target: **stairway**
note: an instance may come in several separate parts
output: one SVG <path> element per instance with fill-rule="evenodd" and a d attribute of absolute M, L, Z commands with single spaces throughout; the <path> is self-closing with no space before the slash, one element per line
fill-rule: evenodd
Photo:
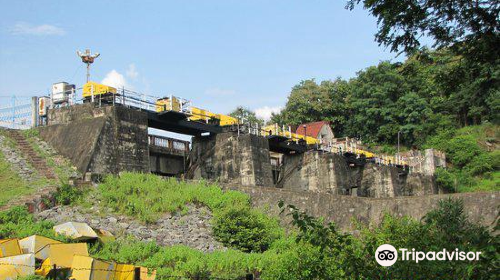
<path fill-rule="evenodd" d="M 16 142 L 18 148 L 21 152 L 25 159 L 32 165 L 35 170 L 37 170 L 40 175 L 45 177 L 48 179 L 58 179 L 54 172 L 52 168 L 48 166 L 45 160 L 37 154 L 37 153 L 23 135 L 16 130 L 9 129 L 7 132 L 8 136 Z"/>

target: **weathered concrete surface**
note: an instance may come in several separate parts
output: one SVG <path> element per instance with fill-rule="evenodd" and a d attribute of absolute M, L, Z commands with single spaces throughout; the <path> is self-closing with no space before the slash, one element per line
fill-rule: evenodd
<path fill-rule="evenodd" d="M 310 151 L 303 154 L 284 155 L 283 160 L 283 174 L 278 186 L 286 189 L 297 190 L 306 190 L 318 192 L 323 192 L 337 194 L 343 194 L 345 190 L 352 186 L 350 170 L 344 158 L 340 155 L 315 151 Z"/>
<path fill-rule="evenodd" d="M 114 107 L 110 106 L 96 108 L 91 104 L 84 104 L 50 110 L 48 116 L 48 126 L 39 128 L 40 132 L 40 137 L 50 144 L 61 154 L 71 160 L 81 173 L 90 172 L 101 174 L 112 173 L 116 174 L 122 171 L 128 171 L 149 172 L 149 162 L 147 120 L 146 113 L 118 106 Z"/>
<path fill-rule="evenodd" d="M 158 152 L 154 152 L 154 150 L 160 150 L 156 148 L 150 147 L 150 154 L 149 158 L 150 162 L 150 171 L 155 174 L 165 175 L 172 176 L 176 176 L 185 173 L 185 157 L 176 155 Z"/>
<path fill-rule="evenodd" d="M 357 196 L 366 197 L 372 197 L 376 198 L 385 197 L 392 197 L 399 196 L 403 194 L 402 188 L 404 188 L 404 184 L 402 185 L 398 184 L 398 170 L 396 167 L 384 166 L 380 166 L 376 164 L 372 163 L 368 163 L 363 167 L 362 176 L 359 186 L 357 190 Z"/>
<path fill-rule="evenodd" d="M 433 176 L 415 173 L 409 174 L 401 169 L 393 166 L 380 165 L 369 162 L 361 165 L 357 164 L 351 167 L 343 156 L 336 154 L 319 151 L 309 151 L 303 154 L 285 155 L 283 159 L 282 175 L 277 186 L 284 189 L 319 192 L 335 194 L 350 194 L 355 196 L 381 198 L 382 197 L 411 196 L 429 194 L 437 194 L 438 190 Z"/>
<path fill-rule="evenodd" d="M 388 213 L 400 217 L 405 215 L 419 220 L 430 210 L 436 207 L 440 200 L 450 198 L 463 200 L 466 213 L 472 221 L 480 223 L 485 226 L 490 226 L 498 219 L 500 202 L 500 192 L 485 192 L 450 194 L 430 195 L 409 197 L 381 198 L 354 197 L 322 193 L 306 192 L 264 187 L 259 188 L 243 187 L 237 187 L 226 185 L 226 188 L 245 192 L 251 196 L 253 205 L 268 210 L 272 214 L 279 215 L 278 201 L 282 200 L 287 204 L 292 204 L 316 217 L 325 217 L 326 221 L 334 221 L 342 230 L 351 231 L 355 229 L 351 220 L 355 219 L 367 225 L 376 225 L 381 222 L 384 214 Z"/>
<path fill-rule="evenodd" d="M 259 186 L 272 185 L 272 172 L 269 155 L 269 145 L 266 138 L 247 134 L 238 136 L 236 133 L 228 132 L 206 137 L 193 137 L 192 148 L 190 155 L 190 167 L 187 176 L 189 178 L 200 179 L 217 180 L 224 183 L 232 183 L 247 186 Z"/>

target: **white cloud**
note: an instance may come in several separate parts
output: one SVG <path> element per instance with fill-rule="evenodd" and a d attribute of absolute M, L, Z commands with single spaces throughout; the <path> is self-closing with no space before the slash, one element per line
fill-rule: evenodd
<path fill-rule="evenodd" d="M 58 36 L 62 36 L 66 34 L 66 31 L 62 28 L 47 24 L 37 25 L 32 25 L 28 23 L 22 22 L 18 22 L 11 28 L 11 33 L 15 35 L 28 35 L 45 36 L 49 36 L 53 35 Z"/>
<path fill-rule="evenodd" d="M 124 76 L 115 70 L 113 68 L 113 70 L 109 72 L 101 82 L 103 84 L 114 87 L 119 88 L 124 87 L 130 89 L 131 87 L 127 82 Z"/>
<path fill-rule="evenodd" d="M 137 79 L 137 78 L 139 75 L 138 71 L 137 71 L 134 63 L 133 63 L 131 64 L 130 64 L 126 72 L 126 76 L 134 80 Z"/>
<path fill-rule="evenodd" d="M 205 91 L 206 94 L 212 96 L 227 96 L 234 95 L 236 92 L 234 90 L 215 88 L 210 88 Z"/>
<path fill-rule="evenodd" d="M 254 110 L 257 117 L 266 120 L 264 121 L 269 121 L 271 117 L 272 113 L 279 113 L 282 109 L 283 108 L 282 106 L 278 106 L 274 107 L 265 106 Z"/>

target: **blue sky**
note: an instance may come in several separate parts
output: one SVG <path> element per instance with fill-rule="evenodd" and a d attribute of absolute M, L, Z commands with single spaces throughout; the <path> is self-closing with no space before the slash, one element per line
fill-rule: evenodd
<path fill-rule="evenodd" d="M 227 113 L 240 104 L 256 111 L 263 116 L 271 110 L 283 106 L 292 87 L 302 80 L 313 78 L 318 80 L 333 79 L 337 77 L 350 78 L 358 71 L 381 61 L 402 59 L 374 42 L 377 21 L 359 6 L 352 12 L 344 9 L 345 1 L 334 0 L 298 1 L 242 0 L 176 1 L 1 1 L 2 13 L 0 21 L 0 103 L 8 102 L 7 96 L 30 96 L 47 94 L 52 82 L 65 81 L 81 86 L 85 79 L 85 69 L 75 52 L 87 48 L 102 53 L 91 70 L 92 80 L 124 83 L 135 90 L 157 96 L 172 94 L 192 100 L 193 104 L 216 112 Z"/>

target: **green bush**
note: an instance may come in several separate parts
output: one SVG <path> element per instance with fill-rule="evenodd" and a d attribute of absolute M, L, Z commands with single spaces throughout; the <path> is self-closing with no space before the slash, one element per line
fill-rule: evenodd
<path fill-rule="evenodd" d="M 276 220 L 268 217 L 260 212 L 245 207 L 243 208 L 231 208 L 216 215 L 214 221 L 213 232 L 219 241 L 226 245 L 240 250 L 244 252 L 262 252 L 268 249 L 273 242 L 282 235 L 280 228 Z"/>
<path fill-rule="evenodd" d="M 449 140 L 445 150 L 448 158 L 453 165 L 459 168 L 461 168 L 472 162 L 474 158 L 484 153 L 477 143 L 476 139 L 470 135 L 459 135 Z"/>
<path fill-rule="evenodd" d="M 70 240 L 63 236 L 56 236 L 52 229 L 54 225 L 51 221 L 45 221 L 37 222 L 25 207 L 17 206 L 3 212 L 0 212 L 0 239 L 13 238 L 23 238 L 32 235 L 37 234 L 65 242 Z"/>
<path fill-rule="evenodd" d="M 74 186 L 72 186 L 68 184 L 63 183 L 62 185 L 57 188 L 57 191 L 54 197 L 57 203 L 63 205 L 69 205 L 75 202 L 81 198 L 83 194 L 82 190 Z"/>
<path fill-rule="evenodd" d="M 441 189 L 442 189 L 448 192 L 456 192 L 456 179 L 455 175 L 448 170 L 443 168 L 437 168 L 435 173 L 437 186 Z"/>

